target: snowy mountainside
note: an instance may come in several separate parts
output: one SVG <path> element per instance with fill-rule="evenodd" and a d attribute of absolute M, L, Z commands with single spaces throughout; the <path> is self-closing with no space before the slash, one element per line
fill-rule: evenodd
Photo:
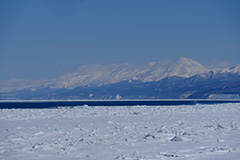
<path fill-rule="evenodd" d="M 233 66 L 227 68 L 228 72 L 240 74 L 240 64 Z"/>
<path fill-rule="evenodd" d="M 14 79 L 6 80 L 0 80 L 0 92 L 10 92 L 14 90 L 19 90 L 28 89 L 35 90 L 39 88 L 40 87 L 45 87 L 50 86 L 48 85 L 52 83 L 51 80 L 42 79 L 38 80 L 32 80 L 22 79 L 18 79 L 12 78 Z"/>
<path fill-rule="evenodd" d="M 81 66 L 75 71 L 71 73 L 68 73 L 56 79 L 55 83 L 50 87 L 55 88 L 74 88 L 80 86 L 97 86 L 111 83 L 115 83 L 128 79 L 132 71 L 135 66 L 131 64 L 115 64 L 105 65 L 95 64 L 93 65 L 87 65 Z"/>
<path fill-rule="evenodd" d="M 166 77 L 176 76 L 189 77 L 193 76 L 194 75 L 206 72 L 207 70 L 204 66 L 199 63 L 188 58 L 182 57 L 180 57 L 172 66 L 168 68 L 167 72 L 167 76 Z"/>

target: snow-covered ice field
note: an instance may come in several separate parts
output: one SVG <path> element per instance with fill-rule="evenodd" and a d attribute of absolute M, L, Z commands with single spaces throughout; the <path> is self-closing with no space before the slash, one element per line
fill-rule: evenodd
<path fill-rule="evenodd" d="M 240 104 L 234 104 L 201 105 L 185 106 L 150 106 L 96 107 L 90 107 L 86 106 L 71 108 L 49 109 L 0 109 L 0 159 L 9 160 L 51 160 L 56 159 L 65 160 L 82 160 L 86 159 L 93 160 L 111 160 L 118 159 L 135 160 L 139 159 L 154 160 L 186 160 L 190 159 L 199 160 L 240 160 Z"/>

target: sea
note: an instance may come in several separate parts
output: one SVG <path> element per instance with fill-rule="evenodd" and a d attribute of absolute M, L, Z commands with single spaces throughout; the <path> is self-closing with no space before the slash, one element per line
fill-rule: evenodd
<path fill-rule="evenodd" d="M 24 100 L 4 101 L 0 101 L 0 109 L 40 109 L 49 108 L 70 107 L 75 107 L 96 106 L 160 106 L 185 105 L 208 104 L 232 103 L 239 103 L 240 105 L 240 99 L 187 99 L 143 99 L 145 100 L 140 99 L 136 100 L 130 99 L 126 100 Z"/>

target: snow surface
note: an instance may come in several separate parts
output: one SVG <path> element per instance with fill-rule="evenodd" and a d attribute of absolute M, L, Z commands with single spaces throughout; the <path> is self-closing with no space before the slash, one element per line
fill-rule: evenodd
<path fill-rule="evenodd" d="M 234 104 L 203 105 L 185 106 L 148 106 L 96 107 L 82 106 L 71 108 L 47 109 L 0 109 L 0 159 L 9 160 L 38 160 L 42 159 L 47 160 L 57 159 L 64 160 L 82 160 L 86 159 L 95 160 L 111 160 L 118 159 L 135 160 L 139 159 L 144 160 L 207 160 L 240 160 L 240 104 Z"/>

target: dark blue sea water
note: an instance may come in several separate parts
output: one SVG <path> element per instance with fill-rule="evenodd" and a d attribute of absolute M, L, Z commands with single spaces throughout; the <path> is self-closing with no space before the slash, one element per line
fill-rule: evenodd
<path fill-rule="evenodd" d="M 239 103 L 240 105 L 240 100 L 194 100 L 188 99 L 190 100 L 86 100 L 66 101 L 16 101 L 1 101 L 0 104 L 0 109 L 12 109 L 23 108 L 28 109 L 26 108 L 33 109 L 56 108 L 61 107 L 65 107 L 88 106 L 127 106 L 144 105 L 148 106 L 163 105 L 186 105 L 205 104 L 209 104 L 230 103 Z"/>

